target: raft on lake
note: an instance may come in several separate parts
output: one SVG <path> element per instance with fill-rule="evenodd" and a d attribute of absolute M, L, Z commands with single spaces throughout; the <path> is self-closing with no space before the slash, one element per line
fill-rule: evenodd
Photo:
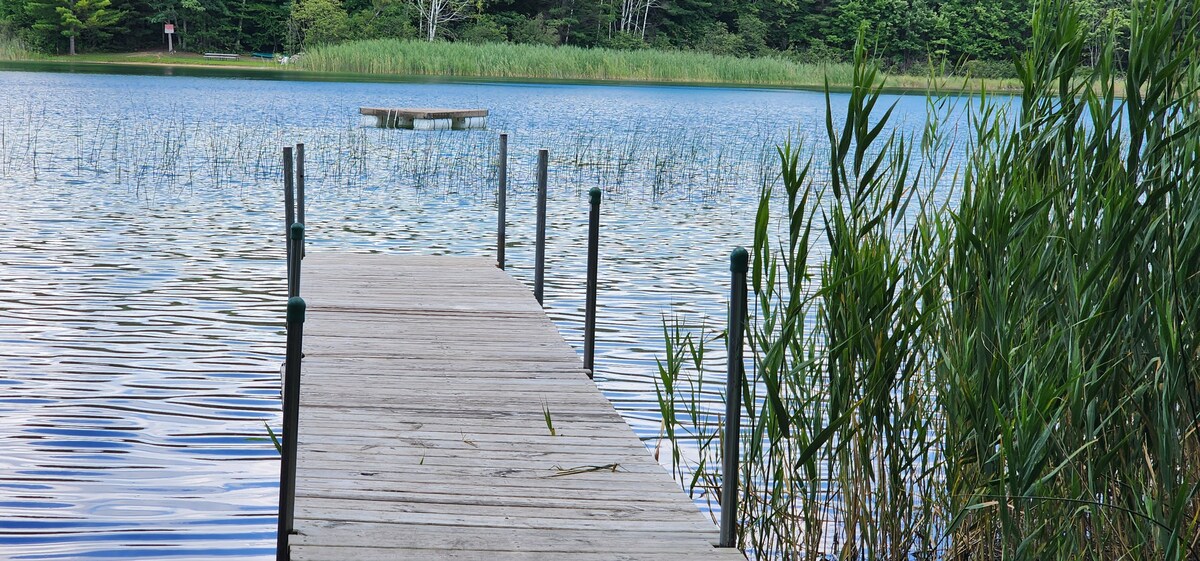
<path fill-rule="evenodd" d="M 441 130 L 486 129 L 488 109 L 456 109 L 396 108 L 382 108 L 360 107 L 360 115 L 375 117 L 375 126 L 383 128 L 401 128 L 419 130 Z"/>

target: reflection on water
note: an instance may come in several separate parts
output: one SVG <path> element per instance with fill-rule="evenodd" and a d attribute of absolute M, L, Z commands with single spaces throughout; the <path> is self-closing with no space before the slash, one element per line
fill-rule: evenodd
<path fill-rule="evenodd" d="M 273 554 L 278 462 L 263 423 L 278 427 L 278 370 L 283 348 L 284 272 L 278 153 L 282 145 L 305 141 L 308 154 L 308 231 L 311 250 L 489 255 L 494 251 L 493 151 L 496 132 L 510 132 L 509 271 L 527 283 L 532 277 L 533 165 L 538 147 L 552 150 L 546 304 L 566 339 L 578 348 L 581 338 L 587 188 L 605 188 L 596 381 L 640 435 L 651 439 L 659 427 L 653 384 L 665 314 L 722 322 L 728 250 L 748 241 L 758 186 L 772 175 L 773 145 L 792 134 L 820 140 L 825 127 L 822 95 L 764 90 L 504 84 L 359 84 L 174 77 L 0 73 L 0 326 L 0 552 L 14 559 L 144 558 L 268 558 Z M 429 133 L 358 128 L 357 106 L 488 106 L 491 130 Z M 922 117 L 923 100 L 902 98 L 900 112 Z"/>

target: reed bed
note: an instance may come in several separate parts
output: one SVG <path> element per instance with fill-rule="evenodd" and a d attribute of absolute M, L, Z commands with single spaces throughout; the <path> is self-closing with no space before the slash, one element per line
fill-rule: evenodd
<path fill-rule="evenodd" d="M 9 33 L 7 29 L 0 25 L 0 60 L 6 61 L 27 60 L 31 58 L 32 54 L 26 47 L 23 42 Z"/>
<path fill-rule="evenodd" d="M 633 51 L 593 48 L 495 43 L 482 45 L 408 40 L 366 40 L 312 48 L 300 60 L 300 66 L 308 70 L 370 74 L 423 75 L 511 78 L 607 80 L 764 84 L 818 84 L 826 68 L 818 65 L 801 65 L 776 57 L 742 58 L 693 52 Z M 843 65 L 834 65 L 831 70 L 841 73 Z"/>
<path fill-rule="evenodd" d="M 181 188 L 254 188 L 276 180 L 281 172 L 278 147 L 303 140 L 307 145 L 309 183 L 331 193 L 369 188 L 412 188 L 421 194 L 490 200 L 495 196 L 497 137 L 489 132 L 389 130 L 360 125 L 359 120 L 336 116 L 325 120 L 326 125 L 301 129 L 279 123 L 235 122 L 216 126 L 185 111 L 165 111 L 163 118 L 147 122 L 105 117 L 72 122 L 67 128 L 50 129 L 50 108 L 28 103 L 0 120 L 0 178 L 25 177 L 34 181 L 66 175 L 105 179 L 144 195 Z M 732 140 L 710 131 L 684 131 L 666 136 L 649 129 L 619 131 L 585 123 L 561 134 L 551 155 L 552 174 L 581 192 L 588 187 L 600 186 L 613 196 L 648 199 L 711 201 L 737 193 L 752 193 L 754 178 L 772 174 L 775 132 L 764 128 Z M 533 147 L 514 147 L 510 155 L 515 165 L 529 164 L 536 155 Z M 515 180 L 512 189 L 532 189 L 532 185 Z"/>
<path fill-rule="evenodd" d="M 757 57 L 737 57 L 687 51 L 631 50 L 497 43 L 480 45 L 474 44 L 385 39 L 357 41 L 314 47 L 298 59 L 297 66 L 308 71 L 385 75 L 542 79 L 555 80 L 605 80 L 754 85 L 819 88 L 828 81 L 835 86 L 849 86 L 853 68 L 847 63 L 812 64 L 798 63 L 779 56 Z M 932 79 L 926 76 L 897 76 L 889 83 L 892 88 L 926 89 Z M 1014 81 L 988 80 L 988 84 L 995 89 L 1012 88 Z M 941 84 L 961 84 L 962 78 L 937 78 Z"/>
<path fill-rule="evenodd" d="M 739 501 L 739 544 L 751 557 L 787 559 L 1098 559 L 1200 560 L 1200 286 L 1200 76 L 1200 1 L 1152 0 L 1137 3 L 1127 44 L 1111 38 L 1098 66 L 1084 69 L 1081 58 L 1086 32 L 1073 5 L 1062 0 L 1041 0 L 1034 11 L 1034 45 L 1017 64 L 1024 91 L 1018 104 L 982 96 L 970 101 L 968 162 L 950 170 L 944 118 L 961 98 L 931 96 L 929 122 L 919 139 L 884 133 L 891 110 L 878 106 L 882 79 L 861 48 L 856 52 L 854 86 L 843 125 L 828 107 L 829 181 L 818 181 L 801 147 L 785 144 L 778 152 L 781 192 L 764 187 L 754 234 L 745 413 Z M 720 336 L 671 323 L 658 386 L 665 440 L 684 485 L 711 498 L 723 482 L 719 472 L 722 407 L 707 373 L 720 358 Z M 1118 48 L 1128 50 L 1129 64 L 1119 76 L 1113 63 Z M 948 185 L 956 192 L 950 199 L 931 196 Z"/>

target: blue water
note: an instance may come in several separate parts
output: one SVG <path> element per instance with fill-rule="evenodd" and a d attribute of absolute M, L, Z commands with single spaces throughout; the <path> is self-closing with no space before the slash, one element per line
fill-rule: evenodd
<path fill-rule="evenodd" d="M 278 379 L 283 347 L 284 279 L 279 148 L 302 141 L 307 144 L 308 232 L 311 251 L 494 255 L 496 133 L 510 134 L 509 272 L 528 283 L 532 277 L 534 164 L 539 147 L 551 150 L 546 307 L 570 344 L 580 346 L 587 189 L 605 189 L 596 382 L 640 435 L 651 440 L 660 428 L 653 383 L 665 316 L 716 326 L 723 322 L 728 252 L 752 241 L 751 224 L 760 186 L 776 181 L 775 145 L 789 138 L 804 144 L 821 177 L 825 131 L 824 94 L 800 91 L 680 87 L 478 83 L 355 83 L 0 71 L 0 440 L 0 556 L 15 559 L 267 559 L 273 557 L 278 461 L 264 426 L 279 427 Z M 491 111 L 488 131 L 419 132 L 362 127 L 358 106 L 485 107 Z M 893 97 L 901 133 L 918 135 L 927 110 L 924 97 Z"/>

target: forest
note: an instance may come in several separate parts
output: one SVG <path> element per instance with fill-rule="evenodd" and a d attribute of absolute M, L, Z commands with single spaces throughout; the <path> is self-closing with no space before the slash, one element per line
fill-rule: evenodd
<path fill-rule="evenodd" d="M 834 62 L 846 60 L 860 28 L 889 68 L 908 69 L 934 62 L 970 66 L 975 76 L 990 77 L 1011 74 L 1011 61 L 1029 42 L 1032 0 L 671 0 L 0 0 L 0 38 L 9 37 L 40 53 L 63 54 L 76 44 L 79 52 L 159 50 L 166 47 L 165 23 L 175 24 L 174 46 L 185 51 L 297 53 L 311 46 L 356 40 L 390 38 L 479 43 L 501 42 L 629 49 L 689 50 L 736 56 L 777 56 L 800 62 Z M 1095 46 L 1110 29 L 1119 34 L 1128 27 L 1130 3 L 1113 0 L 1075 0 Z"/>

